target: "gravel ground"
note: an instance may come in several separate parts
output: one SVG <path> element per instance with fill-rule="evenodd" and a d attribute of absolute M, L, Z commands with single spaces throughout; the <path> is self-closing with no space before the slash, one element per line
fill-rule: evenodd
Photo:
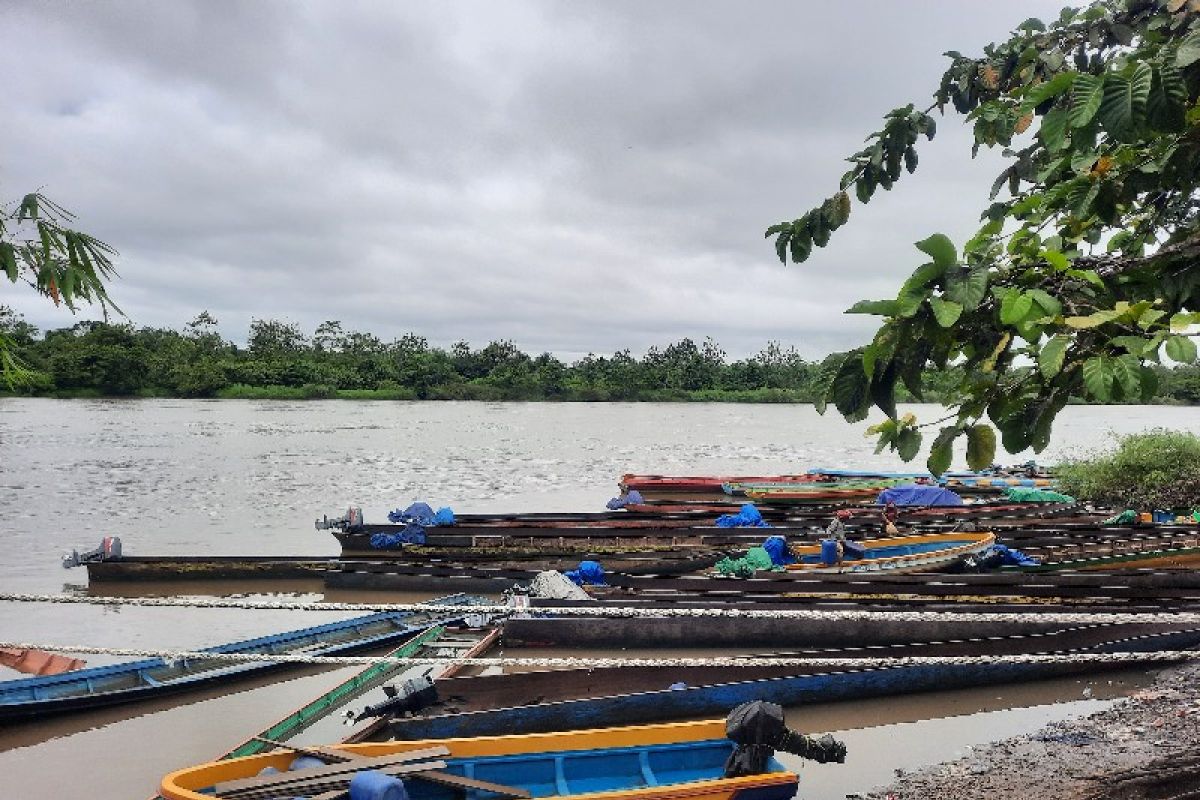
<path fill-rule="evenodd" d="M 1058 800 L 1066 798 L 1097 800 L 1156 800 L 1200 798 L 1200 664 L 1194 663 L 1162 670 L 1151 685 L 1111 707 L 1085 718 L 1051 724 L 1035 733 L 978 747 L 963 758 L 899 776 L 893 784 L 874 790 L 863 797 L 875 800 L 992 800 L 1015 797 L 1024 800 Z"/>

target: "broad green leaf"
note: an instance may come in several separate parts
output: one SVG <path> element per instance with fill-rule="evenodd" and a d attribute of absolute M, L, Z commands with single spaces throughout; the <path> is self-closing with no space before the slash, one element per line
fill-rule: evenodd
<path fill-rule="evenodd" d="M 1137 357 L 1127 354 L 1111 360 L 1116 384 L 1120 386 L 1125 398 L 1132 399 L 1140 397 L 1141 389 L 1141 365 Z"/>
<path fill-rule="evenodd" d="M 0 265 L 11 282 L 16 282 L 18 278 L 18 265 L 16 259 L 15 247 L 11 243 L 5 242 L 0 242 Z"/>
<path fill-rule="evenodd" d="M 917 248 L 931 257 L 938 270 L 939 275 L 945 272 L 957 263 L 957 252 L 951 240 L 943 234 L 936 233 L 921 241 L 916 243 Z"/>
<path fill-rule="evenodd" d="M 940 326 L 944 328 L 952 327 L 962 314 L 963 310 L 963 306 L 958 303 L 936 297 L 930 297 L 929 302 L 935 318 Z"/>
<path fill-rule="evenodd" d="M 960 305 L 966 310 L 975 310 L 987 294 L 989 275 L 987 267 L 976 267 L 969 270 L 952 270 L 947 276 L 944 294 L 947 299 Z"/>
<path fill-rule="evenodd" d="M 1170 320 L 1170 329 L 1172 333 L 1181 333 L 1187 330 L 1190 326 L 1196 322 L 1197 315 L 1185 312 L 1181 312 L 1173 315 Z"/>
<path fill-rule="evenodd" d="M 1042 257 L 1053 269 L 1061 271 L 1068 269 L 1070 265 L 1070 262 L 1065 254 L 1056 250 L 1047 250 L 1042 253 Z"/>
<path fill-rule="evenodd" d="M 1164 310 L 1153 308 L 1145 302 L 1137 304 L 1142 307 L 1138 312 L 1136 316 L 1136 321 L 1139 326 L 1144 329 L 1149 329 L 1167 314 Z"/>
<path fill-rule="evenodd" d="M 1025 292 L 1011 292 L 1005 296 L 1001 306 L 1000 319 L 1003 324 L 1010 325 L 1015 325 L 1026 319 L 1034 305 L 1033 298 Z"/>
<path fill-rule="evenodd" d="M 1038 134 L 1048 151 L 1054 153 L 1063 149 L 1066 143 L 1066 136 L 1068 128 L 1068 114 L 1065 107 L 1055 107 L 1044 116 Z"/>
<path fill-rule="evenodd" d="M 1165 344 L 1166 355 L 1174 361 L 1183 364 L 1193 364 L 1197 357 L 1197 348 L 1195 342 L 1187 336 L 1176 335 L 1168 338 Z"/>
<path fill-rule="evenodd" d="M 1062 368 L 1066 351 L 1071 341 L 1070 337 L 1060 334 L 1049 339 L 1039 353 L 1038 359 L 1039 369 L 1046 378 L 1052 378 L 1060 372 Z"/>
<path fill-rule="evenodd" d="M 844 312 L 846 314 L 867 314 L 885 316 L 897 316 L 899 305 L 896 300 L 864 300 L 856 303 Z"/>
<path fill-rule="evenodd" d="M 830 387 L 830 398 L 839 412 L 849 421 L 856 422 L 866 418 L 870 405 L 869 389 L 870 384 L 863 371 L 861 354 L 852 352 L 843 362 Z"/>
<path fill-rule="evenodd" d="M 939 476 L 950 467 L 953 456 L 953 444 L 960 431 L 958 427 L 952 426 L 942 428 L 932 445 L 926 464 L 928 470 L 935 476 Z"/>
<path fill-rule="evenodd" d="M 1104 94 L 1104 77 L 1084 73 L 1078 75 L 1073 84 L 1071 94 L 1070 109 L 1068 113 L 1068 119 L 1071 127 L 1078 128 L 1086 126 L 1096 114 L 1100 107 Z"/>
<path fill-rule="evenodd" d="M 910 291 L 924 288 L 943 275 L 945 270 L 934 263 L 928 262 L 918 267 L 906 281 L 902 288 L 902 291 Z"/>
<path fill-rule="evenodd" d="M 1115 337 L 1111 340 L 1114 344 L 1127 350 L 1130 354 L 1140 357 L 1145 351 L 1149 343 L 1147 339 L 1139 336 L 1124 335 Z"/>
<path fill-rule="evenodd" d="M 1148 402 L 1154 398 L 1158 391 L 1159 387 L 1159 381 L 1157 373 L 1151 367 L 1143 366 L 1141 369 L 1141 398 L 1142 402 Z"/>
<path fill-rule="evenodd" d="M 991 426 L 984 424 L 978 424 L 967 429 L 967 458 L 968 466 L 973 470 L 982 470 L 992 465 L 995 456 L 996 446 L 996 433 Z"/>
<path fill-rule="evenodd" d="M 922 435 L 916 428 L 910 427 L 904 427 L 900 431 L 896 438 L 896 449 L 902 460 L 906 462 L 910 461 L 917 455 L 920 450 L 922 439 Z"/>
<path fill-rule="evenodd" d="M 1155 128 L 1166 131 L 1177 131 L 1183 129 L 1188 98 L 1187 89 L 1179 70 L 1172 66 L 1164 64 L 1156 68 L 1147 107 L 1147 120 Z"/>
<path fill-rule="evenodd" d="M 1097 114 L 1097 118 L 1106 130 L 1116 137 L 1125 139 L 1130 138 L 1144 122 L 1146 105 L 1149 96 L 1152 79 L 1152 69 L 1144 62 L 1139 64 L 1130 78 L 1112 74 L 1108 75 L 1105 80 L 1102 102 Z"/>
<path fill-rule="evenodd" d="M 1186 67 L 1200 59 L 1200 30 L 1192 30 L 1183 40 L 1176 52 L 1175 65 L 1180 68 Z"/>
<path fill-rule="evenodd" d="M 1045 316 L 1056 317 L 1062 312 L 1062 305 L 1057 299 L 1042 289 L 1032 289 L 1028 293 L 1033 299 L 1037 306 L 1041 308 Z"/>
<path fill-rule="evenodd" d="M 1065 323 L 1070 327 L 1078 329 L 1087 329 L 1094 328 L 1106 323 L 1111 322 L 1119 318 L 1120 314 L 1113 310 L 1101 310 L 1087 316 L 1073 316 L 1065 318 Z"/>
<path fill-rule="evenodd" d="M 1028 90 L 1023 99 L 1021 110 L 1022 114 L 1027 113 L 1047 100 L 1058 96 L 1070 88 L 1078 73 L 1066 71 L 1056 75 L 1050 80 L 1034 86 Z"/>
<path fill-rule="evenodd" d="M 1102 402 L 1108 402 L 1112 397 L 1112 389 L 1115 378 L 1110 359 L 1103 355 L 1087 358 L 1082 367 L 1084 384 L 1088 391 L 1093 397 Z"/>

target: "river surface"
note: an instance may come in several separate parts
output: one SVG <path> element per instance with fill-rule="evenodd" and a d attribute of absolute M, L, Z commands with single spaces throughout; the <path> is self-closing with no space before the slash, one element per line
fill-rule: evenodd
<path fill-rule="evenodd" d="M 419 500 L 465 512 L 562 511 L 602 510 L 622 473 L 781 473 L 822 466 L 901 468 L 892 454 L 875 454 L 864 423 L 849 426 L 834 414 L 820 418 L 810 406 L 706 404 L 529 404 L 131 400 L 105 401 L 1 399 L 0 421 L 0 592 L 86 593 L 86 573 L 60 567 L 63 552 L 91 549 L 106 535 L 120 535 L 127 554 L 335 554 L 335 541 L 313 527 L 313 518 L 361 505 L 368 521 L 382 520 L 388 510 Z M 84 781 L 92 798 L 145 797 L 164 772 L 211 756 L 332 684 L 340 673 L 307 674 L 270 686 L 70 719 L 0 728 L 0 768 L 9 798 L 71 797 Z M 194 648 L 336 619 L 339 614 L 2 603 L 0 607 L 0 640 L 119 647 Z M 1038 460 L 1047 463 L 1107 446 L 1112 436 L 1159 426 L 1200 432 L 1200 410 L 1174 407 L 1076 407 L 1063 410 L 1052 445 Z M 1077 707 L 1013 700 L 1047 711 L 1007 718 L 1000 709 L 974 710 L 968 726 L 980 741 Z M 913 742 L 943 741 L 894 766 L 949 757 L 944 740 L 905 730 Z M 844 716 L 824 719 L 828 728 L 872 727 L 837 723 L 860 704 L 842 704 Z M 937 406 L 913 406 L 922 420 L 935 419 Z M 818 792 L 825 797 L 852 790 L 836 782 Z M 1078 685 L 1073 684 L 1051 700 L 1078 699 Z M 307 589 L 290 596 L 320 599 Z M 92 665 L 114 660 L 93 655 Z M 0 666 L 0 678 L 15 677 Z"/>

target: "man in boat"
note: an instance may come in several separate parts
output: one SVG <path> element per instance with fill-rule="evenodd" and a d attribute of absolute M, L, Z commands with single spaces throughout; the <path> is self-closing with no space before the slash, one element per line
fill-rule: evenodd
<path fill-rule="evenodd" d="M 898 508 L 894 502 L 887 502 L 883 511 L 882 532 L 883 536 L 896 536 L 900 534 L 897 524 L 898 520 Z"/>
<path fill-rule="evenodd" d="M 846 521 L 851 517 L 851 512 L 847 509 L 839 509 L 836 513 L 833 519 L 827 527 L 825 533 L 826 538 L 834 540 L 837 544 L 838 563 L 841 563 L 843 559 L 847 537 Z"/>

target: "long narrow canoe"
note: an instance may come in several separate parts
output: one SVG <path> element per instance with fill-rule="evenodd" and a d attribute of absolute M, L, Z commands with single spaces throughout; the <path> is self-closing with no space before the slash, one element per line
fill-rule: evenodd
<path fill-rule="evenodd" d="M 455 795 L 444 786 L 447 780 L 422 776 L 423 772 L 447 773 L 454 779 L 486 782 L 510 790 L 509 797 L 569 797 L 578 800 L 790 800 L 796 793 L 799 778 L 771 758 L 763 774 L 725 779 L 724 765 L 734 746 L 725 736 L 725 720 L 695 722 L 612 728 L 564 733 L 440 739 L 433 741 L 335 745 L 334 751 L 363 759 L 320 769 L 340 773 L 342 786 L 356 770 L 391 760 L 402 769 L 406 794 L 413 800 L 444 800 Z M 220 785 L 252 778 L 268 767 L 286 771 L 295 753 L 279 752 L 204 764 L 172 773 L 163 778 L 160 790 L 165 800 L 211 800 L 221 797 Z M 441 768 L 422 767 L 420 761 L 404 764 L 404 755 L 423 752 Z M 303 780 L 305 770 L 269 780 Z M 466 796 L 498 796 L 474 790 Z M 291 797 L 297 792 L 280 791 L 279 795 Z"/>
<path fill-rule="evenodd" d="M 798 668 L 789 676 L 742 680 L 736 679 L 728 682 L 613 694 L 580 696 L 542 702 L 534 695 L 528 703 L 456 714 L 445 714 L 391 720 L 390 731 L 395 738 L 432 739 L 468 731 L 484 735 L 512 730 L 551 731 L 611 724 L 616 720 L 628 723 L 651 720 L 681 719 L 712 714 L 750 700 L 762 699 L 788 706 L 1043 679 L 1110 669 L 1111 663 L 1080 660 L 1072 662 L 1024 662 L 1006 661 L 924 664 L 836 671 L 817 669 L 805 671 Z M 1111 639 L 1048 653 L 1146 653 L 1145 661 L 1136 659 L 1124 665 L 1133 666 L 1164 662 L 1155 659 L 1155 651 L 1187 649 L 1200 643 L 1200 629 L 1176 629 L 1128 637 L 1116 632 Z M 1035 639 L 1029 652 L 1039 652 Z"/>
<path fill-rule="evenodd" d="M 935 571 L 949 566 L 968 556 L 979 555 L 996 543 L 996 535 L 989 532 L 953 532 L 871 539 L 858 543 L 864 550 L 862 558 L 852 558 L 831 564 L 822 559 L 822 544 L 796 545 L 790 549 L 798 562 L 785 566 L 789 572 L 848 573 Z"/>
<path fill-rule="evenodd" d="M 57 675 L 0 682 L 0 721 L 17 720 L 132 702 L 196 688 L 218 682 L 228 682 L 294 665 L 287 662 L 262 661 L 240 662 L 204 658 L 178 662 L 150 659 L 73 671 Z M 301 652 L 308 655 L 331 655 L 384 646 L 412 636 L 435 625 L 462 618 L 479 599 L 458 595 L 437 602 L 464 606 L 463 613 L 445 612 L 385 612 L 208 648 L 203 652 L 278 655 Z"/>

